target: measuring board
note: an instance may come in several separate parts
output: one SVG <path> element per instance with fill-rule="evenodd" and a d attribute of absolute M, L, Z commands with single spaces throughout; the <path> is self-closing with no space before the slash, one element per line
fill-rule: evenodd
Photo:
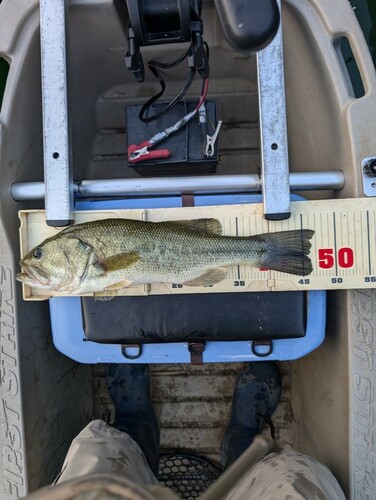
<path fill-rule="evenodd" d="M 79 211 L 74 214 L 76 223 L 109 218 L 126 218 L 154 222 L 213 217 L 221 221 L 224 235 L 246 236 L 279 231 L 298 229 L 311 229 L 316 231 L 311 240 L 312 246 L 309 256 L 313 265 L 313 272 L 308 276 L 298 276 L 242 265 L 228 267 L 227 279 L 212 286 L 194 287 L 178 284 L 156 284 L 131 286 L 115 292 L 116 295 L 145 295 L 222 292 L 307 290 L 366 288 L 376 288 L 376 201 L 372 198 L 361 198 L 357 199 L 301 201 L 291 203 L 292 215 L 287 221 L 269 221 L 264 218 L 262 204 L 233 205 L 205 207 L 170 208 L 164 209 Z M 21 226 L 20 231 L 21 253 L 22 257 L 46 238 L 57 234 L 61 229 L 49 227 L 45 222 L 45 212 L 41 210 L 20 211 Z M 24 300 L 43 300 L 55 295 L 67 295 L 33 288 L 23 285 Z"/>

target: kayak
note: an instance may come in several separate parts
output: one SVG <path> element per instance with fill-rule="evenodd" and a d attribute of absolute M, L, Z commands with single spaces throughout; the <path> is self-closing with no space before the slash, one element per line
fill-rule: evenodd
<path fill-rule="evenodd" d="M 41 62 L 39 1 L 5 0 L 0 5 L 0 53 L 4 86 L 0 112 L 0 254 L 1 414 L 0 455 L 1 498 L 13 500 L 54 480 L 71 441 L 92 418 L 100 418 L 109 407 L 104 384 L 105 366 L 78 363 L 59 352 L 52 342 L 49 301 L 24 301 L 20 284 L 16 280 L 20 255 L 18 210 L 43 210 L 45 201 L 37 197 L 19 201 L 10 193 L 13 183 L 44 182 Z M 308 199 L 335 199 L 364 197 L 364 161 L 375 156 L 374 133 L 376 126 L 376 76 L 367 45 L 348 0 L 285 0 L 282 6 L 285 84 L 289 163 L 291 173 L 343 171 L 345 183 L 341 190 L 312 191 L 303 193 Z M 276 418 L 276 431 L 280 444 L 313 456 L 331 469 L 349 498 L 372 498 L 376 493 L 373 469 L 376 460 L 374 379 L 376 293 L 375 289 L 330 291 L 328 295 L 326 339 L 318 349 L 298 360 L 279 363 L 283 376 L 284 396 Z M 111 0 L 70 0 L 68 16 L 68 109 L 75 180 L 140 179 L 136 170 L 127 166 L 126 106 L 140 105 L 159 89 L 152 76 L 147 73 L 143 85 L 138 84 L 123 63 L 128 44 L 116 11 Z M 215 363 L 196 367 L 180 364 L 160 363 L 153 368 L 154 397 L 162 423 L 162 449 L 190 449 L 217 461 L 219 443 L 230 407 L 233 384 L 242 363 Z M 219 143 L 221 160 L 214 175 L 224 176 L 257 174 L 261 163 L 257 68 L 256 56 L 235 52 L 226 40 L 217 21 L 217 14 L 213 2 L 203 2 L 204 34 L 210 49 L 210 73 L 209 98 L 215 99 L 222 121 Z M 179 44 L 143 47 L 143 57 L 171 60 L 181 55 Z M 175 69 L 169 84 L 172 99 L 186 76 L 183 69 Z M 359 71 L 356 83 L 349 74 L 344 55 L 349 52 Z M 193 101 L 200 97 L 200 81 L 194 81 L 188 95 Z M 370 264 L 369 280 L 376 273 Z"/>

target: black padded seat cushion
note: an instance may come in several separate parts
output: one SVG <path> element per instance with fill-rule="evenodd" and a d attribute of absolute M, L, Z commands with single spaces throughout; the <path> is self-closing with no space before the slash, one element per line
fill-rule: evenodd
<path fill-rule="evenodd" d="M 109 301 L 100 301 L 87 297 L 81 299 L 86 340 L 102 343 L 137 344 L 160 342 L 183 342 L 215 340 L 220 341 L 247 340 L 269 340 L 304 337 L 306 328 L 306 311 L 307 305 L 306 292 L 271 292 L 199 294 L 188 294 L 133 297 L 117 297 Z"/>

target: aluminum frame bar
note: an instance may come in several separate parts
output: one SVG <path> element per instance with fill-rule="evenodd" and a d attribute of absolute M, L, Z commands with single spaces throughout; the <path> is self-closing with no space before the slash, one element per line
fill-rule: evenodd
<path fill-rule="evenodd" d="M 67 226 L 73 221 L 73 207 L 74 203 L 69 140 L 67 90 L 66 47 L 66 14 L 67 6 L 65 0 L 40 0 L 40 22 L 42 85 L 43 117 L 44 168 L 46 219 L 47 224 L 53 226 Z"/>
<path fill-rule="evenodd" d="M 113 197 L 125 196 L 132 197 L 169 195 L 180 195 L 184 193 L 204 194 L 209 193 L 228 193 L 261 192 L 261 178 L 255 174 L 247 174 L 245 175 L 222 175 L 163 178 L 112 179 L 102 180 L 84 180 L 73 185 L 74 191 L 82 198 Z M 289 173 L 289 181 L 292 191 L 325 190 L 341 190 L 344 186 L 345 180 L 343 171 Z M 11 185 L 11 195 L 15 201 L 42 200 L 45 195 L 45 184 L 41 182 L 19 182 Z"/>
<path fill-rule="evenodd" d="M 264 214 L 267 219 L 274 220 L 287 219 L 290 215 L 290 200 L 289 169 L 286 114 L 283 51 L 282 30 L 282 16 L 280 26 L 272 42 L 264 49 L 257 53 L 258 86 L 259 92 L 259 104 L 261 144 L 261 153 Z M 277 0 L 279 7 L 281 12 L 281 1 Z"/>

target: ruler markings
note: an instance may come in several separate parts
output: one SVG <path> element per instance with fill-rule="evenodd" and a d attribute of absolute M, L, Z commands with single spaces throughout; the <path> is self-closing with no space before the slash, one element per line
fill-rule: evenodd
<path fill-rule="evenodd" d="M 359 270 L 362 268 L 363 262 L 362 234 L 361 227 L 361 218 L 356 219 L 356 213 L 354 210 L 353 215 L 353 221 L 351 221 L 350 215 L 348 218 L 348 230 L 349 234 L 352 234 L 355 252 L 355 264 L 353 272 L 354 275 L 359 274 Z M 356 229 L 360 230 L 360 237 L 357 237 Z"/>
<path fill-rule="evenodd" d="M 262 229 L 262 221 L 260 221 L 257 217 L 255 220 L 255 224 L 256 234 L 260 234 L 263 232 Z M 262 279 L 262 273 L 258 270 L 256 274 L 256 278 L 258 279 Z"/>
<path fill-rule="evenodd" d="M 321 235 L 320 246 L 322 246 L 323 242 L 323 218 L 321 212 L 320 214 L 320 225 Z M 319 276 L 322 277 L 323 275 L 323 271 L 320 270 Z M 318 255 L 318 253 L 315 254 Z"/>
<path fill-rule="evenodd" d="M 375 213 L 373 213 L 373 221 L 372 218 L 372 212 L 370 212 L 369 215 L 369 227 L 370 249 L 370 255 L 371 265 L 370 263 L 371 270 L 371 274 L 374 275 L 375 273 L 375 226 L 376 220 Z"/>
<path fill-rule="evenodd" d="M 366 269 L 368 265 L 367 240 L 367 225 L 366 214 L 365 212 L 361 212 L 362 228 L 362 239 L 363 259 L 363 266 L 362 270 L 363 274 L 368 273 L 368 270 Z"/>
<path fill-rule="evenodd" d="M 363 235 L 364 241 L 364 257 L 365 263 L 363 268 L 365 273 L 369 273 L 369 260 L 368 249 L 368 245 L 367 238 L 368 240 L 367 223 L 367 215 L 365 211 L 362 215 L 364 216 L 362 217 L 363 223 L 363 227 L 364 237 Z M 366 271 L 366 269 L 367 265 L 368 267 Z"/>
<path fill-rule="evenodd" d="M 367 263 L 366 264 L 367 258 L 367 250 L 366 246 L 367 246 L 364 241 L 364 239 L 366 236 L 367 226 L 366 221 L 365 223 L 367 214 L 361 212 L 360 224 L 361 230 L 362 253 L 362 266 L 360 270 L 358 271 L 362 271 L 366 267 Z"/>
<path fill-rule="evenodd" d="M 240 235 L 243 237 L 247 236 L 245 232 L 245 225 L 244 218 L 243 214 L 240 218 L 240 226 L 241 228 Z M 241 267 L 241 275 L 244 280 L 248 279 L 247 278 L 247 266 L 243 265 Z"/>
<path fill-rule="evenodd" d="M 374 227 L 375 221 L 375 216 L 373 213 L 373 222 L 372 220 L 372 216 L 371 212 L 368 211 L 367 218 L 367 231 L 369 243 L 369 250 L 368 248 L 369 256 L 369 273 L 370 275 L 374 275 L 375 271 L 374 266 L 374 259 L 372 253 L 375 253 L 375 248 L 373 244 L 373 240 L 375 237 Z"/>
<path fill-rule="evenodd" d="M 376 221 L 375 212 L 373 215 L 373 222 L 372 224 L 371 217 L 371 213 L 369 217 L 370 219 L 369 229 L 370 247 L 370 268 L 372 276 L 375 272 L 374 264 L 375 248 L 374 242 L 375 236 L 375 225 Z"/>
<path fill-rule="evenodd" d="M 251 232 L 251 217 L 248 217 L 248 235 L 249 235 L 253 234 Z M 251 274 L 249 270 L 249 269 L 248 267 L 247 278 L 250 279 L 251 279 Z"/>
<path fill-rule="evenodd" d="M 316 263 L 316 269 L 317 267 L 317 240 L 315 236 L 314 239 L 314 256 L 313 254 L 314 263 Z M 313 214 L 312 216 L 313 222 L 311 227 L 316 227 L 316 223 L 315 225 L 316 219 L 316 214 Z M 308 218 L 309 220 L 309 215 Z"/>
<path fill-rule="evenodd" d="M 364 275 L 367 271 L 366 268 L 368 264 L 367 245 L 367 230 L 366 217 L 366 213 L 361 212 L 361 216 L 362 236 L 362 252 L 363 256 L 362 265 L 362 271 Z"/>
<path fill-rule="evenodd" d="M 340 212 L 340 216 L 342 219 L 340 222 L 340 231 L 341 247 L 345 245 L 346 239 L 343 234 L 343 229 L 346 227 L 345 222 L 347 214 L 345 213 L 341 214 Z M 347 234 L 347 242 L 346 246 L 350 247 L 350 236 L 351 235 Z M 346 268 L 345 273 L 346 276 L 349 276 L 349 272 L 352 273 L 349 270 L 349 268 Z"/>
<path fill-rule="evenodd" d="M 368 263 L 369 275 L 373 274 L 372 273 L 371 253 L 370 231 L 369 216 L 369 212 L 367 209 L 366 214 L 367 227 L 368 251 Z"/>
<path fill-rule="evenodd" d="M 238 217 L 235 217 L 235 226 L 236 234 L 237 238 L 239 236 L 238 223 Z M 240 267 L 241 266 L 237 265 L 237 277 L 239 281 L 240 279 Z"/>
<path fill-rule="evenodd" d="M 349 215 L 347 211 L 344 215 L 345 221 L 343 225 L 341 233 L 342 235 L 342 241 L 346 241 L 346 236 L 348 243 L 348 247 L 351 248 L 354 254 L 354 261 L 353 266 L 346 269 L 346 276 L 352 276 L 354 273 L 356 266 L 356 260 L 357 258 L 355 242 L 354 241 L 352 235 L 349 230 L 349 226 L 348 223 L 349 219 Z"/>
<path fill-rule="evenodd" d="M 348 212 L 346 215 L 346 222 L 347 232 L 349 240 L 349 246 L 354 248 L 355 257 L 354 262 L 354 267 L 351 271 L 351 269 L 348 270 L 347 275 L 349 276 L 353 275 L 357 265 L 357 261 L 358 255 L 357 257 L 357 252 L 356 237 L 354 241 L 350 232 L 349 221 L 350 218 Z"/>
<path fill-rule="evenodd" d="M 227 225 L 227 219 L 226 217 L 222 217 L 224 218 L 220 221 L 222 225 L 222 234 L 228 236 L 226 235 L 231 235 L 231 225 L 230 228 L 230 232 L 228 232 Z M 229 279 L 233 279 L 233 266 L 231 266 L 228 271 L 228 276 L 232 277 Z M 232 220 L 230 219 L 229 219 L 230 221 Z"/>
<path fill-rule="evenodd" d="M 333 212 L 333 227 L 334 247 L 334 256 L 335 268 L 335 272 L 336 276 L 338 275 L 338 271 L 337 252 L 337 229 L 336 225 L 337 225 L 335 212 Z"/>
<path fill-rule="evenodd" d="M 360 275 L 361 270 L 364 269 L 365 264 L 364 261 L 364 235 L 363 222 L 363 218 L 360 212 L 360 222 L 361 236 L 360 240 L 361 246 L 361 267 L 358 266 L 357 270 Z M 353 227 L 355 228 L 356 227 L 355 212 L 354 213 L 354 223 Z"/>
<path fill-rule="evenodd" d="M 326 222 L 325 229 L 328 242 L 328 243 L 330 247 L 334 245 L 333 244 L 331 240 L 331 236 L 328 231 L 329 223 L 329 213 L 327 213 L 326 216 Z M 323 269 L 323 277 L 328 277 L 326 276 L 331 272 L 326 269 Z M 325 238 L 324 237 L 322 244 L 323 246 L 324 244 Z M 319 260 L 320 262 L 320 259 Z"/>
<path fill-rule="evenodd" d="M 331 236 L 328 232 L 329 213 L 326 213 L 326 217 L 323 217 L 323 231 L 321 245 L 319 246 L 323 247 L 327 246 L 331 247 L 333 246 L 331 238 L 332 234 Z M 327 271 L 326 269 L 322 268 L 323 272 L 323 277 L 326 277 Z M 325 239 L 327 239 L 327 245 L 325 245 Z"/>
<path fill-rule="evenodd" d="M 343 229 L 345 222 L 346 214 L 342 214 L 340 211 L 339 215 L 340 221 L 339 225 L 340 241 L 339 248 L 341 248 L 344 244 L 345 238 L 344 240 L 343 233 Z M 344 272 L 345 276 L 346 275 L 347 277 L 349 272 L 347 268 Z M 348 247 L 350 243 L 350 242 L 348 240 L 347 245 Z"/>
<path fill-rule="evenodd" d="M 360 236 L 359 241 L 354 232 L 355 243 L 358 253 L 360 250 L 360 256 L 357 260 L 357 274 L 360 274 L 361 269 L 364 267 L 364 244 L 363 225 L 363 221 L 360 213 L 360 217 L 358 217 L 358 222 L 360 230 Z M 353 227 L 355 230 L 356 226 L 356 212 L 354 212 L 353 221 Z"/>
<path fill-rule="evenodd" d="M 244 216 L 242 216 L 241 219 L 241 236 L 247 236 L 245 230 L 245 223 Z M 243 279 L 246 280 L 247 278 L 247 266 L 243 265 L 241 266 Z"/>
<path fill-rule="evenodd" d="M 374 242 L 375 238 L 375 225 L 376 221 L 375 212 L 373 215 L 373 224 L 370 217 L 370 228 L 369 232 L 370 236 L 370 245 L 371 265 L 371 274 L 375 274 L 375 267 L 374 263 L 375 251 L 375 246 Z"/>
<path fill-rule="evenodd" d="M 303 248 L 303 216 L 304 215 L 300 214 L 300 221 L 301 237 L 301 252 Z M 305 274 L 304 263 L 304 259 L 302 256 L 303 268 L 303 275 Z"/>
<path fill-rule="evenodd" d="M 374 242 L 375 234 L 375 226 L 376 220 L 375 213 L 373 213 L 373 220 L 372 219 L 372 214 L 370 211 L 369 214 L 369 220 L 368 237 L 370 242 L 369 259 L 369 263 L 370 275 L 374 275 L 375 273 L 375 265 L 374 261 L 375 253 L 375 246 Z"/>
<path fill-rule="evenodd" d="M 368 230 L 367 229 L 367 214 L 365 211 L 363 214 L 364 239 L 365 237 L 364 244 L 364 259 L 365 263 L 364 268 L 364 273 L 370 274 L 369 273 L 370 270 L 369 265 L 368 244 L 367 239 Z"/>

